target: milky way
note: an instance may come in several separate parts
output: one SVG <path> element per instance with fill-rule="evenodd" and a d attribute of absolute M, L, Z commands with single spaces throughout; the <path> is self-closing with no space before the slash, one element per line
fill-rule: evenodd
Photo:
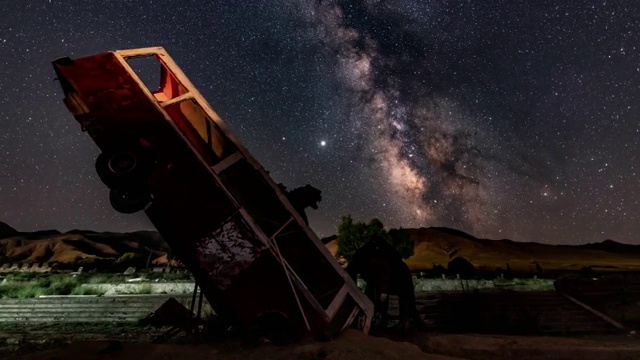
<path fill-rule="evenodd" d="M 427 44 L 421 43 L 417 36 L 395 22 L 388 11 L 378 2 L 348 2 L 346 6 L 338 2 L 319 2 L 316 14 L 323 38 L 337 56 L 339 76 L 357 99 L 357 105 L 361 112 L 353 115 L 352 121 L 356 121 L 366 137 L 368 149 L 389 185 L 388 195 L 409 226 L 451 223 L 473 230 L 491 223 L 487 179 L 483 172 L 483 157 L 481 137 L 477 128 L 473 133 L 452 102 L 442 98 L 432 88 L 428 78 L 434 72 L 425 50 Z"/>
<path fill-rule="evenodd" d="M 73 1 L 4 1 L 0 7 L 0 220 L 24 231 L 55 228 L 62 230 L 130 231 L 153 228 L 143 214 L 126 215 L 115 212 L 108 203 L 108 191 L 95 174 L 94 162 L 99 151 L 62 104 L 62 94 L 49 62 L 62 56 L 79 57 L 111 50 L 163 45 L 225 121 L 273 178 L 291 188 L 312 184 L 323 191 L 319 209 L 308 211 L 311 226 L 321 236 L 333 235 L 343 214 L 366 221 L 377 216 L 387 227 L 449 226 L 482 237 L 573 244 L 611 239 L 640 244 L 640 17 L 640 4 L 635 0 L 515 0 L 511 1 L 379 0 L 254 0 L 250 1 L 156 0 L 147 2 L 99 0 Z"/>

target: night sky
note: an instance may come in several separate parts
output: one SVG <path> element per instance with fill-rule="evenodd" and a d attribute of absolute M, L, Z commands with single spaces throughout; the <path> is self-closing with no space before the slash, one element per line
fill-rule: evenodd
<path fill-rule="evenodd" d="M 50 62 L 62 56 L 79 57 L 116 49 L 163 45 L 212 105 L 275 179 L 290 189 L 310 183 L 324 192 L 319 210 L 309 210 L 312 228 L 322 237 L 335 233 L 340 216 L 351 213 L 359 221 L 378 217 L 389 227 L 449 226 L 483 237 L 574 244 L 610 239 L 640 244 L 640 4 L 637 0 L 479 1 L 306 1 L 262 0 L 240 1 L 154 1 L 0 0 L 0 220 L 22 231 L 54 228 L 65 231 L 76 228 L 103 231 L 130 231 L 153 228 L 143 213 L 122 216 L 108 205 L 108 190 L 95 175 L 94 162 L 98 149 L 66 110 Z"/>

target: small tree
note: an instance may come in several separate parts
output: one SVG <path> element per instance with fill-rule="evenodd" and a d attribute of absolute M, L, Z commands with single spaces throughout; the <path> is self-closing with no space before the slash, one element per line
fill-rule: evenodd
<path fill-rule="evenodd" d="M 362 222 L 354 222 L 350 214 L 345 216 L 344 215 L 338 229 L 338 235 L 337 239 L 338 249 L 336 255 L 344 258 L 348 261 L 350 261 L 355 251 L 364 245 L 369 239 L 366 225 Z"/>
<path fill-rule="evenodd" d="M 409 231 L 405 229 L 399 228 L 401 229 L 391 229 L 388 233 L 390 238 L 390 242 L 396 249 L 404 260 L 414 255 L 415 245 L 414 247 L 414 242 L 411 238 Z"/>
<path fill-rule="evenodd" d="M 368 241 L 374 237 L 378 237 L 384 239 L 394 246 L 403 258 L 407 258 L 413 255 L 414 251 L 413 242 L 406 230 L 392 230 L 388 232 L 384 229 L 383 223 L 378 219 L 374 218 L 367 225 L 363 222 L 355 222 L 349 214 L 343 217 L 338 230 L 337 244 L 338 243 L 337 257 L 343 257 L 349 262 L 356 250 L 365 245 Z"/>

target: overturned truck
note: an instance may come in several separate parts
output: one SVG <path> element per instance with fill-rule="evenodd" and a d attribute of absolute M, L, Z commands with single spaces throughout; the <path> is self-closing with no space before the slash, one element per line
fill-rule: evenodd
<path fill-rule="evenodd" d="M 65 95 L 64 103 L 102 152 L 95 161 L 99 178 L 109 187 L 110 202 L 115 209 L 124 213 L 144 211 L 175 253 L 189 268 L 207 299 L 219 316 L 230 324 L 248 327 L 266 316 L 283 318 L 297 333 L 331 338 L 350 325 L 368 332 L 374 307 L 331 255 L 265 170 L 229 129 L 162 47 L 107 52 L 79 59 L 61 58 L 52 63 Z M 135 72 L 131 64 L 140 58 L 153 63 Z M 139 72 L 157 72 L 143 79 Z"/>

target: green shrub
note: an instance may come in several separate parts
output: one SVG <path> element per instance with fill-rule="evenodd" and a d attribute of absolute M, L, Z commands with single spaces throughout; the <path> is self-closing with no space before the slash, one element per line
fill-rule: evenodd
<path fill-rule="evenodd" d="M 43 294 L 43 289 L 38 287 L 30 286 L 26 286 L 19 288 L 15 293 L 15 298 L 21 299 L 32 298 L 37 297 Z"/>
<path fill-rule="evenodd" d="M 68 295 L 80 284 L 77 278 L 65 276 L 59 276 L 51 279 L 51 283 L 46 292 L 48 296 L 49 295 Z"/>
<path fill-rule="evenodd" d="M 46 276 L 37 280 L 37 286 L 41 287 L 42 288 L 48 288 L 51 286 L 52 282 L 52 276 Z"/>
<path fill-rule="evenodd" d="M 79 285 L 72 290 L 71 295 L 93 295 L 102 296 L 105 292 L 98 289 L 97 289 L 86 287 Z"/>
<path fill-rule="evenodd" d="M 98 275 L 94 275 L 92 276 L 87 279 L 87 283 L 94 284 L 101 284 L 120 283 L 124 282 L 124 276 L 120 274 L 100 274 Z"/>
<path fill-rule="evenodd" d="M 135 289 L 133 293 L 138 294 L 151 294 L 152 292 L 152 288 L 150 284 L 142 284 Z"/>
<path fill-rule="evenodd" d="M 16 293 L 22 288 L 22 286 L 13 284 L 7 284 L 3 285 L 0 285 L 0 299 L 5 298 L 14 298 L 16 297 Z"/>
<path fill-rule="evenodd" d="M 38 273 L 26 272 L 15 272 L 8 274 L 6 277 L 6 281 L 9 282 L 23 282 L 30 281 L 34 279 L 38 276 Z"/>

